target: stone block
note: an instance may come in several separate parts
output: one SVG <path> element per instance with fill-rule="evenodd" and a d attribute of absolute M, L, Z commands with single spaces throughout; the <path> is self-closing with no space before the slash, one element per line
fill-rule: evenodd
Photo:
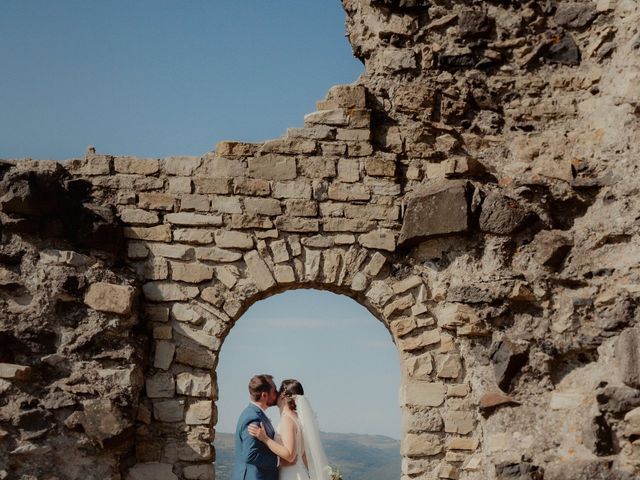
<path fill-rule="evenodd" d="M 102 282 L 91 284 L 84 298 L 84 303 L 94 310 L 119 314 L 120 315 L 128 315 L 131 311 L 136 291 L 134 287 L 128 286 L 115 285 Z"/>
<path fill-rule="evenodd" d="M 331 140 L 335 139 L 335 129 L 324 125 L 316 125 L 305 128 L 291 128 L 287 129 L 286 138 L 291 139 L 301 139 L 324 140 Z"/>
<path fill-rule="evenodd" d="M 209 178 L 197 177 L 192 179 L 195 187 L 195 193 L 202 194 L 227 194 L 231 193 L 231 178 Z"/>
<path fill-rule="evenodd" d="M 189 156 L 172 156 L 164 159 L 163 164 L 165 172 L 169 175 L 178 176 L 189 177 L 193 175 L 198 167 L 201 165 L 202 161 L 201 157 Z"/>
<path fill-rule="evenodd" d="M 138 195 L 138 206 L 143 209 L 171 211 L 175 208 L 176 198 L 174 195 L 159 193 L 149 193 L 145 192 Z"/>
<path fill-rule="evenodd" d="M 277 283 L 281 284 L 292 283 L 296 281 L 296 277 L 293 268 L 289 265 L 276 265 L 274 268 L 274 276 L 277 282 Z"/>
<path fill-rule="evenodd" d="M 165 422 L 169 423 L 174 422 L 180 422 L 184 420 L 184 415 L 185 401 L 180 399 L 176 399 L 174 400 L 153 400 L 153 406 L 154 418 L 161 422 Z"/>
<path fill-rule="evenodd" d="M 216 276 L 220 282 L 230 289 L 234 287 L 238 280 L 240 274 L 237 268 L 233 266 L 216 267 Z"/>
<path fill-rule="evenodd" d="M 123 157 L 114 157 L 114 168 L 117 173 L 145 175 L 153 175 L 159 171 L 159 161 L 156 159 L 144 159 L 133 157 L 125 156 Z"/>
<path fill-rule="evenodd" d="M 306 200 L 293 199 L 285 201 L 286 211 L 287 215 L 294 217 L 313 217 L 317 216 L 318 212 L 318 206 L 317 202 Z"/>
<path fill-rule="evenodd" d="M 289 232 L 306 233 L 319 231 L 319 221 L 317 220 L 299 217 L 291 217 L 281 216 L 276 219 L 275 224 L 280 231 Z"/>
<path fill-rule="evenodd" d="M 157 341 L 156 344 L 154 360 L 154 367 L 164 370 L 167 370 L 170 366 L 172 362 L 175 351 L 175 346 L 173 343 L 166 341 Z"/>
<path fill-rule="evenodd" d="M 31 366 L 26 366 L 14 364 L 4 363 L 0 363 L 0 378 L 8 379 L 13 380 L 27 380 L 31 377 L 32 371 Z"/>
<path fill-rule="evenodd" d="M 247 250 L 253 248 L 254 244 L 252 236 L 246 233 L 236 231 L 220 230 L 216 230 L 214 236 L 216 245 L 221 248 L 234 248 Z"/>
<path fill-rule="evenodd" d="M 185 177 L 172 177 L 168 179 L 168 187 L 167 191 L 171 193 L 181 193 L 192 194 L 192 182 L 191 178 Z"/>
<path fill-rule="evenodd" d="M 338 160 L 337 169 L 337 177 L 340 182 L 352 183 L 360 181 L 360 161 L 356 159 L 343 159 Z"/>
<path fill-rule="evenodd" d="M 248 173 L 250 177 L 268 180 L 291 180 L 297 177 L 296 161 L 294 157 L 267 154 L 259 157 L 253 157 L 248 159 Z"/>
<path fill-rule="evenodd" d="M 240 199 L 236 197 L 219 196 L 215 196 L 211 198 L 211 210 L 215 212 L 224 213 L 235 214 L 239 214 L 243 213 L 241 204 Z"/>
<path fill-rule="evenodd" d="M 427 407 L 437 407 L 443 404 L 446 394 L 446 385 L 442 383 L 433 383 L 417 381 L 407 382 L 401 387 L 401 404 L 406 406 Z"/>
<path fill-rule="evenodd" d="M 368 231 L 375 227 L 375 223 L 371 220 L 361 219 L 331 218 L 324 219 L 323 230 L 326 232 L 354 232 L 359 233 Z"/>
<path fill-rule="evenodd" d="M 371 286 L 366 295 L 373 304 L 380 307 L 384 306 L 394 295 L 392 288 L 384 281 L 381 280 L 372 282 Z"/>
<path fill-rule="evenodd" d="M 204 400 L 202 401 L 197 401 L 189 404 L 186 411 L 185 422 L 188 425 L 199 425 L 203 424 L 206 425 L 210 424 L 212 415 L 212 402 L 209 400 Z"/>
<path fill-rule="evenodd" d="M 446 411 L 443 415 L 445 432 L 465 435 L 472 432 L 474 427 L 474 412 L 454 411 Z"/>
<path fill-rule="evenodd" d="M 214 242 L 214 232 L 208 229 L 186 228 L 178 228 L 173 231 L 173 237 L 174 241 L 192 244 L 206 245 Z"/>
<path fill-rule="evenodd" d="M 202 290 L 200 295 L 202 299 L 218 308 L 222 306 L 225 300 L 224 295 L 223 288 L 218 285 L 212 287 L 208 287 Z"/>
<path fill-rule="evenodd" d="M 187 338 L 204 347 L 213 351 L 218 350 L 221 342 L 217 337 L 210 335 L 203 330 L 194 328 L 187 324 L 179 322 L 174 322 L 173 325 L 174 332 Z"/>
<path fill-rule="evenodd" d="M 271 272 L 266 264 L 257 251 L 253 250 L 244 255 L 244 259 L 247 265 L 247 269 L 249 274 L 259 290 L 264 291 L 276 285 L 276 283 Z"/>
<path fill-rule="evenodd" d="M 229 178 L 234 177 L 241 177 L 246 175 L 246 166 L 243 160 L 239 158 L 227 158 L 215 155 L 212 156 L 208 154 L 204 156 L 203 161 L 198 173 L 204 177 L 214 177 L 218 178 L 223 177 Z"/>
<path fill-rule="evenodd" d="M 218 155 L 223 156 L 252 156 L 256 154 L 260 146 L 259 144 L 253 143 L 229 141 L 220 141 L 216 146 L 215 150 Z"/>
<path fill-rule="evenodd" d="M 182 264 L 184 263 L 171 262 L 171 277 L 173 280 L 182 281 L 188 283 L 200 283 L 212 279 L 214 274 L 214 269 L 210 266 L 198 263 L 190 263 Z"/>
<path fill-rule="evenodd" d="M 336 139 L 340 141 L 353 142 L 368 142 L 371 137 L 371 133 L 370 129 L 366 128 L 360 129 L 352 128 L 348 129 L 338 128 L 336 134 Z"/>
<path fill-rule="evenodd" d="M 154 225 L 159 223 L 159 218 L 157 213 L 144 210 L 140 209 L 124 209 L 120 211 L 120 217 L 123 222 L 127 224 L 138 225 Z"/>
<path fill-rule="evenodd" d="M 364 273 L 371 277 L 375 277 L 379 273 L 386 262 L 386 257 L 379 252 L 375 252 L 372 256 L 368 264 L 364 269 Z"/>
<path fill-rule="evenodd" d="M 205 372 L 199 373 L 194 373 L 184 372 L 178 374 L 176 378 L 176 393 L 183 395 L 197 397 L 205 397 L 210 398 L 212 393 L 212 388 L 211 375 Z"/>
<path fill-rule="evenodd" d="M 457 379 L 460 374 L 462 370 L 462 366 L 461 361 L 459 356 L 455 354 L 448 354 L 441 359 L 439 363 L 437 374 L 438 378 L 453 379 Z"/>
<path fill-rule="evenodd" d="M 183 468 L 183 473 L 184 477 L 188 480 L 208 480 L 214 478 L 214 469 L 212 464 L 207 464 L 203 465 L 188 465 Z"/>
<path fill-rule="evenodd" d="M 211 209 L 211 204 L 209 199 L 207 196 L 199 194 L 186 194 L 181 196 L 180 203 L 180 211 L 192 211 L 207 212 Z"/>
<path fill-rule="evenodd" d="M 397 220 L 400 215 L 400 210 L 398 206 L 392 205 L 385 205 L 369 204 L 367 205 L 345 205 L 344 210 L 344 216 L 347 218 L 358 218 L 376 220 Z"/>
<path fill-rule="evenodd" d="M 199 368 L 209 369 L 213 369 L 216 362 L 216 358 L 213 352 L 201 347 L 184 345 L 178 345 L 175 354 L 175 362 Z"/>
<path fill-rule="evenodd" d="M 317 149 L 317 145 L 315 140 L 297 138 L 285 137 L 264 142 L 260 150 L 261 155 L 273 153 L 285 154 L 286 155 L 304 154 L 306 155 L 315 154 Z"/>
<path fill-rule="evenodd" d="M 271 191 L 271 183 L 267 180 L 241 177 L 235 179 L 234 193 L 238 195 L 265 196 L 269 195 Z"/>
<path fill-rule="evenodd" d="M 349 125 L 349 117 L 344 109 L 338 108 L 340 109 L 321 110 L 307 114 L 304 118 L 304 122 L 305 126 L 316 125 L 345 126 Z"/>
<path fill-rule="evenodd" d="M 636 328 L 631 328 L 622 332 L 617 340 L 615 350 L 615 356 L 618 363 L 620 379 L 627 385 L 640 390 L 640 329 Z"/>
<path fill-rule="evenodd" d="M 178 321 L 189 322 L 187 323 L 197 324 L 201 323 L 203 319 L 202 315 L 191 307 L 190 304 L 184 303 L 174 303 L 171 308 L 171 314 L 172 318 Z"/>
<path fill-rule="evenodd" d="M 280 201 L 276 199 L 266 198 L 246 198 L 244 201 L 246 212 L 251 215 L 279 215 L 282 213 L 282 209 Z"/>
<path fill-rule="evenodd" d="M 418 356 L 413 356 L 406 360 L 405 364 L 405 368 L 408 374 L 412 379 L 426 381 L 433 370 L 433 359 L 430 353 L 426 353 Z"/>
<path fill-rule="evenodd" d="M 234 262 L 242 258 L 242 254 L 239 252 L 228 250 L 223 249 L 218 247 L 202 247 L 196 249 L 196 258 L 200 260 L 210 261 L 217 262 Z"/>
<path fill-rule="evenodd" d="M 274 182 L 273 187 L 273 196 L 276 198 L 286 198 L 305 199 L 309 200 L 312 196 L 312 188 L 310 182 L 302 179 L 284 182 Z"/>
<path fill-rule="evenodd" d="M 482 203 L 481 212 L 479 219 L 479 226 L 482 231 L 502 235 L 509 235 L 515 232 L 523 226 L 529 214 L 518 202 L 513 199 L 499 193 L 491 192 L 487 196 Z"/>
<path fill-rule="evenodd" d="M 161 372 L 149 377 L 145 380 L 146 392 L 148 398 L 171 398 L 175 396 L 176 388 L 176 384 L 171 373 Z"/>
<path fill-rule="evenodd" d="M 324 100 L 317 102 L 317 109 L 322 110 L 341 108 L 349 110 L 350 109 L 358 108 L 362 109 L 366 107 L 366 92 L 364 86 L 360 85 L 336 85 L 331 87 Z"/>
<path fill-rule="evenodd" d="M 366 174 L 371 176 L 390 177 L 395 177 L 396 170 L 395 167 L 396 159 L 394 154 L 391 158 L 383 157 L 375 157 L 365 160 L 364 165 Z"/>
<path fill-rule="evenodd" d="M 379 230 L 375 230 L 359 236 L 358 241 L 361 245 L 367 248 L 390 251 L 391 252 L 395 251 L 396 242 L 395 241 L 395 237 L 393 231 L 381 229 Z"/>
<path fill-rule="evenodd" d="M 468 231 L 468 209 L 466 195 L 466 188 L 463 183 L 451 182 L 440 182 L 422 193 L 411 198 L 408 203 L 399 240 L 399 245 L 411 245 L 438 236 Z"/>
<path fill-rule="evenodd" d="M 160 225 L 152 227 L 127 227 L 122 230 L 125 238 L 149 241 L 164 242 L 170 242 L 172 238 L 171 229 L 170 225 Z"/>
<path fill-rule="evenodd" d="M 443 443 L 441 438 L 434 434 L 425 433 L 417 434 L 409 433 L 404 436 L 401 443 L 401 454 L 410 457 L 420 457 L 433 456 L 439 454 L 443 449 Z"/>
<path fill-rule="evenodd" d="M 196 297 L 199 293 L 199 289 L 194 286 L 187 286 L 179 285 L 173 282 L 161 282 L 150 282 L 143 285 L 143 292 L 146 298 L 151 301 L 161 302 L 174 301 L 185 301 Z"/>
<path fill-rule="evenodd" d="M 405 338 L 399 342 L 402 350 L 408 352 L 417 350 L 421 350 L 429 346 L 434 345 L 440 342 L 442 337 L 438 329 L 422 331 L 419 335 Z"/>
<path fill-rule="evenodd" d="M 329 186 L 328 195 L 329 199 L 333 200 L 346 202 L 357 201 L 368 201 L 371 197 L 370 191 L 366 186 L 361 184 L 336 183 Z"/>
<path fill-rule="evenodd" d="M 336 176 L 336 162 L 334 159 L 330 159 L 323 157 L 311 157 L 307 158 L 301 159 L 299 165 L 303 173 L 307 178 L 316 179 L 331 178 Z M 317 128 L 326 128 L 324 127 L 314 127 Z"/>
<path fill-rule="evenodd" d="M 218 215 L 210 215 L 191 213 L 182 212 L 180 213 L 172 213 L 165 216 L 166 221 L 172 224 L 190 226 L 221 226 L 223 221 L 222 216 Z"/>

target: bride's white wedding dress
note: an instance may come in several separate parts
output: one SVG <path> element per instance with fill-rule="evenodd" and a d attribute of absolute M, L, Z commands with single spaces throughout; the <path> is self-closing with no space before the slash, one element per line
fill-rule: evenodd
<path fill-rule="evenodd" d="M 299 420 L 293 416 L 289 416 L 296 424 L 295 442 L 296 448 L 296 456 L 295 463 L 291 465 L 281 466 L 279 469 L 279 480 L 309 480 L 309 475 L 304 463 L 303 458 L 305 451 L 301 424 Z M 277 430 L 278 438 L 280 435 L 280 423 Z M 282 442 L 279 437 L 277 441 Z"/>

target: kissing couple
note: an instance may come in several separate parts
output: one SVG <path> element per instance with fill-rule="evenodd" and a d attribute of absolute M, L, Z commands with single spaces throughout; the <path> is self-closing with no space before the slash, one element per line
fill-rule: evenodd
<path fill-rule="evenodd" d="M 320 440 L 320 434 L 316 417 L 304 393 L 301 383 L 293 379 L 284 380 L 278 390 L 271 375 L 257 375 L 251 378 L 248 386 L 251 402 L 241 414 L 238 420 L 235 437 L 235 461 L 232 480 L 330 480 L 331 469 Z M 275 405 L 279 408 L 281 420 L 276 431 L 265 413 L 267 408 Z"/>

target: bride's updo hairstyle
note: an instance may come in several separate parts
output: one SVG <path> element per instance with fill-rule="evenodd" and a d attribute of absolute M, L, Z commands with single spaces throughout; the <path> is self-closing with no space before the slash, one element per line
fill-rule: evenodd
<path fill-rule="evenodd" d="M 291 410 L 296 410 L 296 406 L 294 396 L 297 395 L 304 395 L 304 391 L 301 383 L 294 379 L 289 379 L 282 381 L 279 391 L 279 396 L 282 396 L 286 398 L 287 404 Z"/>

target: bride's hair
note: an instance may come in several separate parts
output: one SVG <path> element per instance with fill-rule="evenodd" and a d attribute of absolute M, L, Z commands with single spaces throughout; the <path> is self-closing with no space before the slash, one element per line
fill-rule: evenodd
<path fill-rule="evenodd" d="M 296 411 L 296 406 L 294 396 L 297 395 L 304 395 L 304 391 L 302 386 L 300 382 L 294 379 L 287 379 L 282 382 L 278 393 L 286 398 L 288 406 L 292 410 Z"/>

